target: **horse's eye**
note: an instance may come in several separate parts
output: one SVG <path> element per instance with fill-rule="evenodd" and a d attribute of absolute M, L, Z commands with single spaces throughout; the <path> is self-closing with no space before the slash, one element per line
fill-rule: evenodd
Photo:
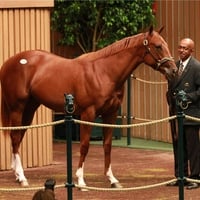
<path fill-rule="evenodd" d="M 158 50 L 162 50 L 162 45 L 157 45 L 154 47 Z"/>

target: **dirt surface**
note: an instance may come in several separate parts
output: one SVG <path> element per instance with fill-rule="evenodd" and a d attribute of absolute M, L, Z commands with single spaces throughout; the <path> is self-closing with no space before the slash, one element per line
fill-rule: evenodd
<path fill-rule="evenodd" d="M 160 151 L 113 147 L 112 152 L 112 168 L 115 176 L 125 188 L 151 185 L 152 184 L 165 182 L 173 179 L 173 157 L 172 152 Z M 112 199 L 127 200 L 179 200 L 179 191 L 178 187 L 168 187 L 164 185 L 163 186 L 153 187 L 155 188 L 127 191 L 87 191 L 83 192 L 76 188 L 73 188 L 73 200 L 108 200 Z M 52 165 L 39 168 L 33 168 L 25 169 L 25 174 L 31 187 L 42 187 L 46 179 L 55 177 L 57 186 L 62 186 L 55 189 L 56 199 L 59 200 L 67 200 L 67 191 L 63 184 L 66 182 L 66 147 L 64 143 L 54 143 L 53 147 L 54 149 L 54 162 Z M 91 145 L 87 159 L 85 163 L 85 176 L 88 186 L 104 188 L 109 188 L 110 186 L 109 182 L 103 174 L 104 160 L 102 146 L 98 145 Z M 0 192 L 0 200 L 31 200 L 33 195 L 37 190 L 32 190 L 30 191 L 18 191 Z M 20 187 L 15 181 L 13 171 L 0 171 L 0 188 L 6 188 L 11 189 Z M 75 174 L 79 157 L 79 144 L 73 144 L 73 177 L 74 183 L 78 183 Z M 200 189 L 188 190 L 184 189 L 184 200 L 200 200 Z"/>

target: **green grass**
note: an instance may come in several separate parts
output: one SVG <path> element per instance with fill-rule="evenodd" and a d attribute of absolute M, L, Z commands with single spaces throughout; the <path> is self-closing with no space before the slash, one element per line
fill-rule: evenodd
<path fill-rule="evenodd" d="M 138 138 L 131 138 L 130 145 L 127 145 L 127 137 L 121 137 L 121 139 L 113 139 L 112 143 L 114 147 L 115 146 L 121 147 L 134 148 L 148 149 L 157 150 L 172 151 L 172 144 L 164 142 L 160 142 L 151 140 L 147 140 Z M 102 144 L 102 141 L 100 140 L 98 141 L 91 141 L 91 144 Z"/>
<path fill-rule="evenodd" d="M 156 141 L 143 139 L 139 138 L 131 138 L 130 141 L 130 145 L 128 145 L 127 138 L 128 137 L 121 137 L 121 139 L 113 139 L 112 144 L 112 146 L 128 148 L 134 148 L 147 149 L 156 150 L 171 151 L 173 150 L 172 145 L 172 144 L 164 142 L 160 142 Z M 92 139 L 90 142 L 91 146 L 92 144 L 97 145 L 102 145 L 102 140 L 98 139 Z M 54 137 L 54 142 L 64 142 L 65 144 L 66 140 L 64 139 L 55 139 Z M 73 143 L 79 143 L 79 141 L 73 141 Z"/>

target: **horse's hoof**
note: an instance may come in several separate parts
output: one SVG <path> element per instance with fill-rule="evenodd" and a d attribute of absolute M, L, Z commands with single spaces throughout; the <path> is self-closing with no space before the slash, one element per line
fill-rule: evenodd
<path fill-rule="evenodd" d="M 111 188 L 123 188 L 123 187 L 120 183 L 116 182 L 118 183 L 113 183 L 111 184 Z"/>
<path fill-rule="evenodd" d="M 20 184 L 22 187 L 28 187 L 29 185 L 27 180 L 23 180 L 25 181 L 21 181 Z"/>

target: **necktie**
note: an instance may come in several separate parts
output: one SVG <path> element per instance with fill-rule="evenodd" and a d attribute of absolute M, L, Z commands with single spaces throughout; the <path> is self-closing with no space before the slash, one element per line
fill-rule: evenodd
<path fill-rule="evenodd" d="M 183 63 L 180 63 L 179 70 L 178 69 L 178 74 L 180 77 L 183 71 L 183 67 L 184 67 Z"/>

